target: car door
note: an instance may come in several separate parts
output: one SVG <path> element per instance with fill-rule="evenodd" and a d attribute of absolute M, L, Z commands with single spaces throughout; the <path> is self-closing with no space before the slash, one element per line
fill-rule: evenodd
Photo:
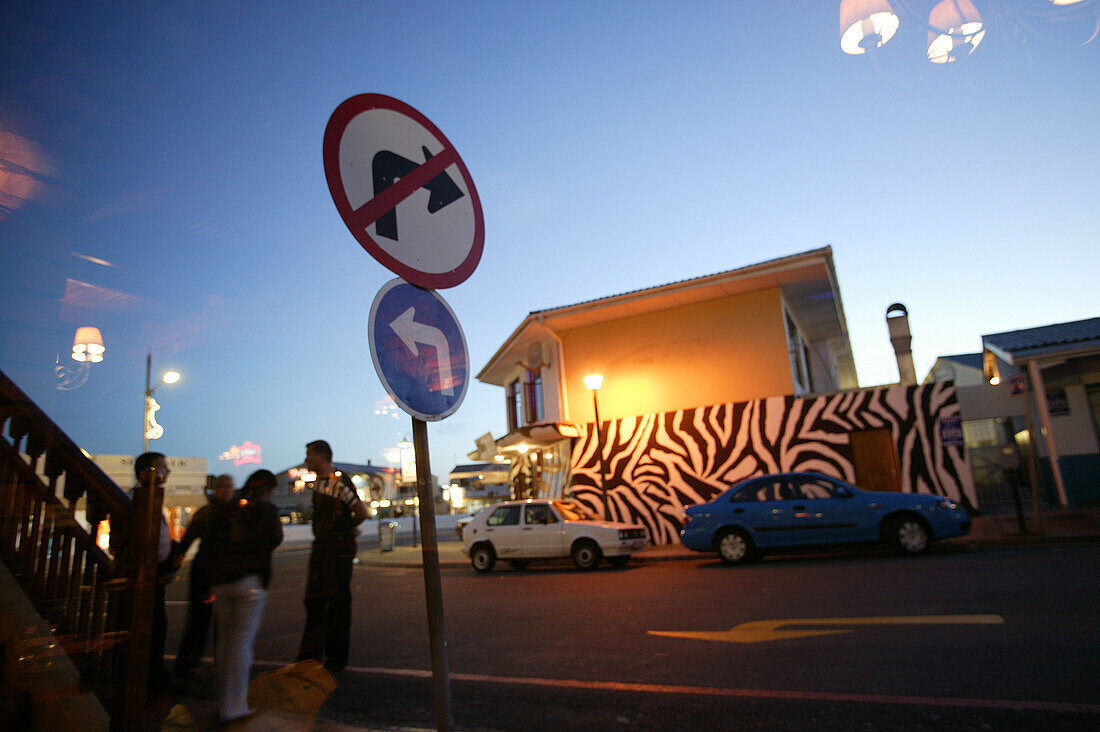
<path fill-rule="evenodd" d="M 521 531 L 522 552 L 525 557 L 549 557 L 564 556 L 564 540 L 563 523 L 548 503 L 536 502 L 523 505 L 523 521 Z"/>
<path fill-rule="evenodd" d="M 522 556 L 521 525 L 520 527 L 521 504 L 511 504 L 497 507 L 487 518 L 484 531 L 487 538 L 491 541 L 497 556 L 504 559 Z"/>
<path fill-rule="evenodd" d="M 730 508 L 733 520 L 750 528 L 752 532 L 754 541 L 758 547 L 787 545 L 798 542 L 797 531 L 791 511 L 791 504 L 787 499 L 790 495 L 789 481 L 786 476 L 768 476 L 755 481 L 736 493 L 732 498 Z"/>
<path fill-rule="evenodd" d="M 824 476 L 793 476 L 791 486 L 794 499 L 791 503 L 792 518 L 801 536 L 800 543 L 823 543 L 860 541 L 875 538 L 872 517 L 866 503 L 852 490 L 844 484 Z"/>

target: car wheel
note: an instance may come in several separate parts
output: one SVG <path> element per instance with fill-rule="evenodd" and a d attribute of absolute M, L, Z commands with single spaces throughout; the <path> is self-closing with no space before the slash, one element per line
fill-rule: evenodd
<path fill-rule="evenodd" d="M 601 553 L 599 547 L 592 541 L 584 540 L 575 544 L 572 550 L 572 559 L 577 568 L 584 571 L 592 570 L 597 566 L 601 558 Z"/>
<path fill-rule="evenodd" d="M 612 567 L 619 568 L 625 567 L 628 563 L 630 559 L 630 555 L 622 555 L 608 558 L 608 562 Z"/>
<path fill-rule="evenodd" d="M 716 549 L 722 561 L 731 564 L 739 564 L 749 562 L 753 557 L 753 546 L 752 541 L 746 533 L 739 529 L 727 529 L 720 534 L 716 541 Z"/>
<path fill-rule="evenodd" d="M 528 566 L 529 562 L 528 560 L 509 560 L 508 562 L 511 567 L 516 570 L 523 570 Z"/>
<path fill-rule="evenodd" d="M 920 518 L 913 516 L 903 516 L 893 519 L 889 524 L 887 530 L 887 537 L 896 552 L 903 555 L 917 555 L 926 551 L 930 543 L 930 532 L 926 523 Z"/>
<path fill-rule="evenodd" d="M 494 551 L 490 545 L 482 543 L 473 548 L 471 555 L 471 562 L 474 569 L 481 573 L 486 573 L 491 571 L 495 564 L 496 559 Z"/>

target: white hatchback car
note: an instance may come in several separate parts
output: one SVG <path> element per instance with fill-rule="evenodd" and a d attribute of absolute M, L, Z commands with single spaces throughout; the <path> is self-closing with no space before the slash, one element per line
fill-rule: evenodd
<path fill-rule="evenodd" d="M 465 552 L 478 572 L 491 572 L 498 558 L 507 561 L 515 568 L 522 569 L 530 560 L 570 557 L 580 570 L 592 570 L 605 557 L 612 566 L 621 567 L 627 563 L 632 552 L 642 549 L 648 542 L 648 530 L 641 525 L 603 521 L 591 516 L 578 504 L 568 501 L 547 499 L 515 501 L 494 504 L 479 513 L 463 530 L 462 537 Z"/>

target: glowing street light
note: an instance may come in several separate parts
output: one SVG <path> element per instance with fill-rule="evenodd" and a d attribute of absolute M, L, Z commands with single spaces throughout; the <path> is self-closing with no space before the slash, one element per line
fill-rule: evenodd
<path fill-rule="evenodd" d="M 143 453 L 148 451 L 148 443 L 150 439 L 159 439 L 163 434 L 163 427 L 155 422 L 154 414 L 161 406 L 154 400 L 152 395 L 161 384 L 175 384 L 180 380 L 181 376 L 179 372 L 173 371 L 168 371 L 163 374 L 161 382 L 152 387 L 150 382 L 151 370 L 151 350 L 147 355 L 145 389 L 145 403 L 143 425 Z"/>
<path fill-rule="evenodd" d="M 611 519 L 608 505 L 606 481 L 607 469 L 604 453 L 600 427 L 601 423 L 598 406 L 598 391 L 602 387 L 603 375 L 594 373 L 583 377 L 584 385 L 593 393 L 594 414 L 596 430 L 596 445 L 600 460 L 600 485 L 604 516 L 607 521 Z"/>

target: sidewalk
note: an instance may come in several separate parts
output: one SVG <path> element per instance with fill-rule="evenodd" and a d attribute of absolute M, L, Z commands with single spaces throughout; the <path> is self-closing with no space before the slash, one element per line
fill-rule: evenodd
<path fill-rule="evenodd" d="M 938 543 L 972 547 L 997 545 L 1060 543 L 1080 541 L 1100 541 L 1100 506 L 1080 509 L 1053 509 L 1041 512 L 1038 517 L 1026 510 L 1024 516 L 1027 533 L 1020 534 L 1016 513 L 977 516 L 973 518 L 971 533 L 967 536 L 944 540 Z M 368 542 L 360 540 L 359 565 L 369 566 L 422 567 L 422 546 L 396 546 L 392 551 L 382 552 Z M 633 554 L 632 562 L 650 562 L 701 558 L 708 555 L 691 551 L 679 544 L 648 547 Z M 470 567 L 469 559 L 463 552 L 462 543 L 448 536 L 441 536 L 438 546 L 440 567 Z"/>

